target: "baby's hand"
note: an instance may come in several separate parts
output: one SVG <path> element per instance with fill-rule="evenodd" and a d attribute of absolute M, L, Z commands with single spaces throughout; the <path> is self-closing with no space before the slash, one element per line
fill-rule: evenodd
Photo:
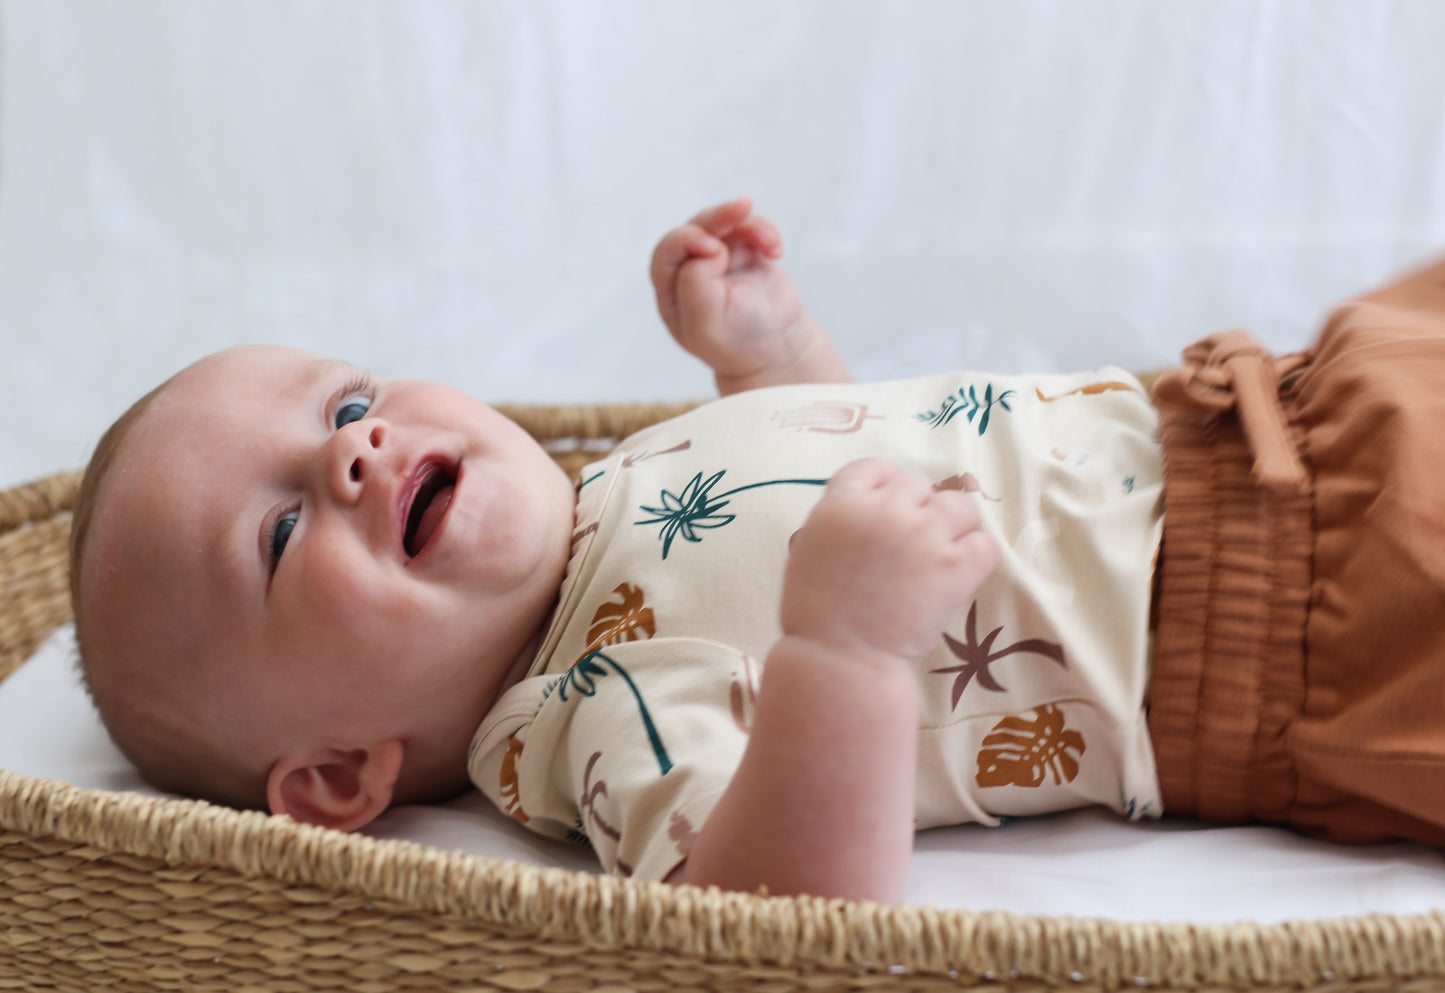
<path fill-rule="evenodd" d="M 848 464 L 831 479 L 823 496 L 795 537 L 786 571 L 782 601 L 783 634 L 803 637 L 857 657 L 876 658 L 879 653 L 912 661 L 924 655 L 997 564 L 1000 556 L 995 542 L 979 529 L 980 515 L 972 497 L 957 490 L 936 491 L 924 481 L 882 460 L 868 459 Z"/>
<path fill-rule="evenodd" d="M 707 363 L 721 380 L 748 379 L 788 365 L 812 344 L 800 300 L 787 274 L 777 260 L 782 256 L 782 240 L 774 223 L 753 213 L 750 199 L 742 198 L 701 211 L 692 221 L 667 233 L 656 247 L 650 266 L 660 316 L 680 346 Z"/>

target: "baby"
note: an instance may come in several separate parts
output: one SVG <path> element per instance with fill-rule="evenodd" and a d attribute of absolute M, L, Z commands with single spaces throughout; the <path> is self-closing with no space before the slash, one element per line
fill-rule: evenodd
<path fill-rule="evenodd" d="M 608 869 L 641 878 L 887 900 L 901 896 L 914 828 L 1104 803 L 1131 818 L 1173 811 L 1229 820 L 1268 819 L 1341 840 L 1445 839 L 1438 667 L 1439 543 L 1445 491 L 1434 484 L 1445 350 L 1445 270 L 1430 270 L 1340 312 L 1315 349 L 1275 360 L 1237 331 L 1201 341 L 1148 397 L 1122 370 L 1031 378 L 954 374 L 858 386 L 782 271 L 779 233 L 741 199 L 707 210 L 661 239 L 651 264 L 660 313 L 675 339 L 712 368 L 722 400 L 637 434 L 573 483 L 526 433 L 485 405 L 441 384 L 377 379 L 341 363 L 278 347 L 237 348 L 200 360 L 140 400 L 101 440 L 81 487 L 72 532 L 72 589 L 87 684 L 114 739 L 153 784 L 166 789 L 352 831 L 394 804 L 445 798 L 474 782 L 511 816 L 539 832 L 591 842 Z"/>

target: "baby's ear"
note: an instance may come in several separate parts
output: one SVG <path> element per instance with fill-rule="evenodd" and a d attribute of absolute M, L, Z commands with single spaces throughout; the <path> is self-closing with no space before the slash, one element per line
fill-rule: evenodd
<path fill-rule="evenodd" d="M 348 831 L 364 826 L 385 811 L 390 804 L 402 764 L 404 745 L 398 738 L 367 746 L 348 749 L 323 748 L 293 753 L 277 761 L 268 774 L 267 797 L 271 812 L 287 814 L 297 821 Z"/>

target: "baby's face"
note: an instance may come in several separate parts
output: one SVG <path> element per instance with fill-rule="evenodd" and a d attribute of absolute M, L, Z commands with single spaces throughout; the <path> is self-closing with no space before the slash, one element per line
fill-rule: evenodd
<path fill-rule="evenodd" d="M 565 571 L 573 519 L 573 487 L 544 451 L 519 427 L 460 391 L 428 382 L 373 379 L 344 364 L 281 347 L 247 347 L 214 355 L 183 372 L 157 396 L 123 441 L 104 492 L 91 547 L 97 583 L 97 623 L 131 629 L 118 635 L 140 651 L 158 626 L 179 636 L 209 701 L 188 703 L 239 747 L 258 747 L 262 767 L 309 735 L 337 748 L 385 737 L 455 739 L 462 754 L 477 723 L 549 614 Z"/>

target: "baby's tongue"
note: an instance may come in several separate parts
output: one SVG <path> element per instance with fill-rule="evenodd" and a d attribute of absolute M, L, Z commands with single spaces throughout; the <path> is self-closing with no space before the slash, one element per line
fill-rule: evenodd
<path fill-rule="evenodd" d="M 412 547 L 418 552 L 428 543 L 439 527 L 453 497 L 454 486 L 447 486 L 437 492 L 419 520 Z"/>

